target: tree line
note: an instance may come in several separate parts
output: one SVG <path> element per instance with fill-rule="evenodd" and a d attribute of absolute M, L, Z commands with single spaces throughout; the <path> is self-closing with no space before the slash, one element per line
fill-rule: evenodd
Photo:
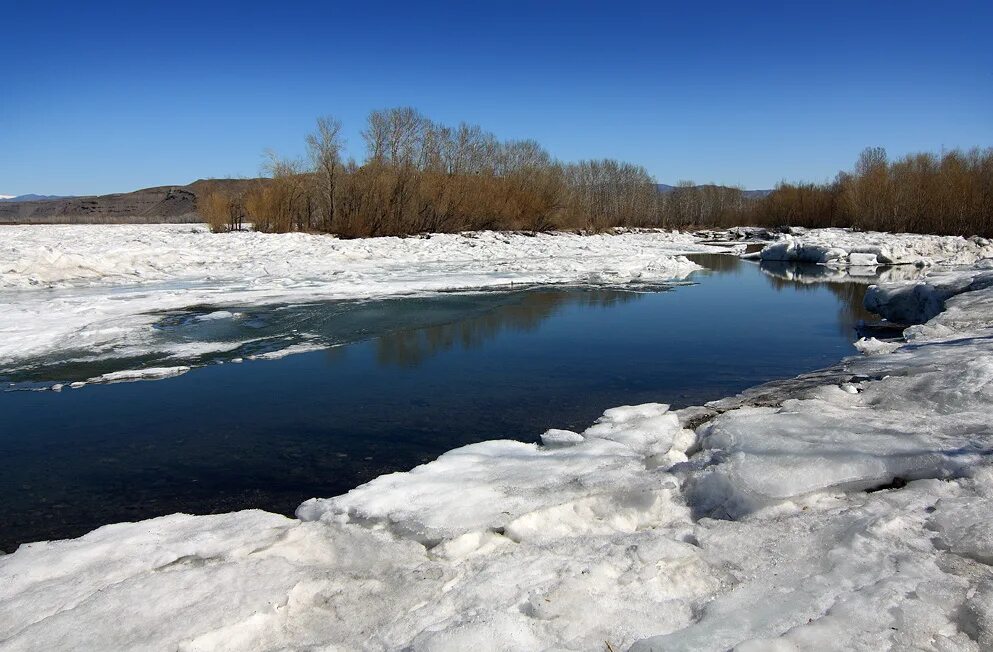
<path fill-rule="evenodd" d="M 598 231 L 613 227 L 684 229 L 713 226 L 756 225 L 848 226 L 865 229 L 990 234 L 993 206 L 993 150 L 914 155 L 891 163 L 880 148 L 865 150 L 854 168 L 828 184 L 781 184 L 764 198 L 749 197 L 739 188 L 682 182 L 675 188 L 662 188 L 643 166 L 611 159 L 559 162 L 534 140 L 501 140 L 478 126 L 463 123 L 453 128 L 430 120 L 411 107 L 372 111 L 361 134 L 366 152 L 364 162 L 346 159 L 342 123 L 333 117 L 318 118 L 314 132 L 306 137 L 308 160 L 300 161 L 269 155 L 266 176 L 238 194 L 217 187 L 198 196 L 198 210 L 215 231 L 238 229 L 247 221 L 261 232 L 326 232 L 349 238 L 487 229 L 541 231 L 559 229 Z"/>
<path fill-rule="evenodd" d="M 951 150 L 940 154 L 916 153 L 891 161 L 882 147 L 863 149 L 852 171 L 839 173 L 833 182 L 823 184 L 783 183 L 753 207 L 752 222 L 759 225 L 834 226 L 877 231 L 993 236 L 993 149 Z"/>

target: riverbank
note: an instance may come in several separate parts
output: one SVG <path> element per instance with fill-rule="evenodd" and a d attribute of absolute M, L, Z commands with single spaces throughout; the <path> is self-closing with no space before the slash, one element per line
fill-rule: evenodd
<path fill-rule="evenodd" d="M 197 342 L 193 347 L 162 339 L 159 325 L 168 314 L 185 311 L 193 318 L 238 318 L 227 307 L 247 308 L 313 301 L 360 300 L 464 290 L 506 289 L 531 285 L 580 284 L 603 286 L 678 281 L 699 268 L 682 254 L 730 250 L 699 244 L 691 234 L 665 232 L 623 233 L 617 235 L 531 234 L 489 232 L 433 235 L 429 237 L 340 240 L 329 235 L 241 233 L 210 234 L 204 226 L 162 225 L 50 226 L 0 226 L 0 373 L 38 369 L 53 360 L 140 360 L 143 365 L 122 370 L 196 365 L 198 355 L 238 347 L 230 342 Z M 293 339 L 273 340 L 267 354 L 296 344 L 315 345 L 306 332 Z"/>

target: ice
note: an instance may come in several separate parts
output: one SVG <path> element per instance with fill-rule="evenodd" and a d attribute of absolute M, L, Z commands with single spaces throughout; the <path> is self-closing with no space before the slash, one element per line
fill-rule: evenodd
<path fill-rule="evenodd" d="M 241 314 L 225 310 L 218 310 L 207 314 L 201 315 L 196 317 L 196 321 L 211 321 L 236 318 Z"/>
<path fill-rule="evenodd" d="M 321 350 L 328 348 L 328 346 L 315 343 L 303 342 L 288 346 L 284 348 L 260 354 L 246 356 L 252 360 L 276 360 L 290 355 Z"/>
<path fill-rule="evenodd" d="M 929 266 L 925 278 L 879 286 L 866 299 L 885 319 L 908 324 L 903 342 L 862 341 L 863 352 L 821 372 L 729 400 L 672 412 L 663 404 L 614 407 L 582 432 L 554 429 L 543 433 L 540 444 L 496 440 L 459 448 L 408 472 L 383 476 L 342 496 L 306 501 L 295 519 L 254 511 L 208 516 L 179 515 L 104 527 L 76 540 L 30 544 L 0 559 L 0 647 L 11 650 L 79 649 L 271 650 L 275 649 L 540 650 L 988 650 L 993 644 L 993 296 L 990 263 L 976 260 L 967 267 Z M 877 236 L 893 255 L 906 243 Z"/>
<path fill-rule="evenodd" d="M 891 353 L 900 347 L 902 343 L 894 342 L 882 341 L 874 337 L 867 338 L 863 337 L 858 340 L 854 343 L 855 348 L 865 355 L 876 355 L 886 353 Z"/>
<path fill-rule="evenodd" d="M 850 359 L 842 366 L 844 375 L 853 379 L 846 387 L 823 385 L 774 407 L 743 407 L 717 416 L 697 431 L 704 453 L 718 460 L 688 481 L 694 504 L 700 512 L 735 518 L 770 505 L 819 492 L 860 490 L 886 484 L 894 480 L 958 477 L 968 469 L 985 461 L 993 447 L 993 431 L 989 416 L 993 398 L 993 333 L 988 332 L 993 313 L 984 309 L 993 298 L 993 283 L 986 285 L 985 272 L 965 271 L 938 273 L 932 282 L 878 288 L 865 302 L 892 321 L 930 314 L 932 296 L 963 292 L 946 300 L 950 310 L 965 302 L 973 319 L 946 320 L 943 313 L 920 329 L 910 329 L 916 338 L 904 345 L 862 344 L 880 355 Z"/>
<path fill-rule="evenodd" d="M 971 269 L 941 272 L 930 274 L 925 281 L 909 284 L 889 284 L 869 288 L 866 295 L 866 307 L 873 312 L 882 313 L 891 321 L 904 324 L 922 324 L 943 313 L 940 319 L 933 325 L 950 323 L 962 310 L 957 307 L 948 308 L 945 304 L 948 299 L 968 292 L 967 297 L 959 297 L 957 301 L 989 301 L 989 294 L 974 292 L 993 286 L 993 270 L 985 269 L 985 260 L 981 265 Z M 985 313 L 977 307 L 967 311 L 970 319 Z"/>
<path fill-rule="evenodd" d="M 191 367 L 185 366 L 175 366 L 171 367 L 161 367 L 147 368 L 106 373 L 94 378 L 90 378 L 89 382 L 98 383 L 106 383 L 127 382 L 143 380 L 168 378 L 180 375 L 189 371 Z"/>
<path fill-rule="evenodd" d="M 0 371 L 33 367 L 46 358 L 135 358 L 162 349 L 153 326 L 165 313 L 211 306 L 211 311 L 193 319 L 200 323 L 239 318 L 230 308 L 340 299 L 374 298 L 457 290 L 549 284 L 603 284 L 653 283 L 682 279 L 699 267 L 681 254 L 720 250 L 697 243 L 690 234 L 662 232 L 621 233 L 585 236 L 563 233 L 527 235 L 490 232 L 434 235 L 427 237 L 340 240 L 328 235 L 243 233 L 211 234 L 205 227 L 184 225 L 0 225 Z"/>
<path fill-rule="evenodd" d="M 645 468 L 670 454 L 679 460 L 694 438 L 683 434 L 677 418 L 662 403 L 641 406 L 614 408 L 581 435 L 556 429 L 546 434 L 554 446 L 545 447 L 513 441 L 490 441 L 458 448 L 409 472 L 384 475 L 340 497 L 307 501 L 296 512 L 301 519 L 352 522 L 386 529 L 399 535 L 432 545 L 475 531 L 499 531 L 519 542 L 523 537 L 541 536 L 543 528 L 570 530 L 583 527 L 598 529 L 618 505 L 626 505 L 631 511 L 620 520 L 637 523 L 641 513 L 664 519 L 664 512 L 684 518 L 685 507 L 673 500 L 674 481 L 663 473 L 651 473 Z M 620 527 L 616 521 L 606 527 Z M 672 451 L 674 443 L 683 448 Z"/>
<path fill-rule="evenodd" d="M 832 502 L 813 503 L 790 513 L 755 517 L 742 521 L 703 520 L 696 531 L 702 549 L 708 557 L 728 570 L 727 588 L 703 606 L 695 623 L 678 631 L 637 642 L 631 652 L 707 650 L 878 650 L 885 649 L 980 650 L 975 630 L 962 610 L 975 586 L 984 580 L 989 570 L 968 560 L 946 555 L 933 546 L 928 513 L 935 503 L 950 495 L 976 495 L 971 482 L 916 481 L 901 490 L 852 495 Z"/>
<path fill-rule="evenodd" d="M 822 264 L 833 266 L 870 266 L 896 264 L 909 264 L 924 265 L 936 263 L 959 264 L 971 264 L 980 259 L 993 256 L 993 247 L 988 240 L 978 238 L 968 239 L 956 236 L 942 236 L 851 231 L 846 229 L 811 229 L 792 234 L 782 235 L 780 240 L 764 247 L 760 254 L 761 260 Z"/>

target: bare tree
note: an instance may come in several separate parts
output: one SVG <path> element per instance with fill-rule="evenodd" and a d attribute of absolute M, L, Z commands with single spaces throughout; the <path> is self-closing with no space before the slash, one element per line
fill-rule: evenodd
<path fill-rule="evenodd" d="M 316 179 L 317 191 L 322 217 L 321 228 L 327 232 L 335 228 L 337 207 L 337 186 L 342 167 L 341 154 L 345 143 L 342 133 L 342 125 L 339 120 L 330 116 L 317 118 L 317 130 L 307 136 L 307 145 Z"/>

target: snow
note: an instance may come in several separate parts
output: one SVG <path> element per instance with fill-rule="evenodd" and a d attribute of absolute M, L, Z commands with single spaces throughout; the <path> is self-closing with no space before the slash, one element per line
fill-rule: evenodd
<path fill-rule="evenodd" d="M 921 266 L 938 263 L 955 264 L 971 264 L 980 259 L 993 256 L 993 245 L 987 240 L 980 238 L 967 239 L 956 236 L 942 236 L 869 232 L 858 232 L 845 229 L 801 229 L 792 234 L 782 235 L 779 240 L 764 247 L 760 254 L 761 260 L 823 264 L 830 266 L 871 266 L 893 264 L 913 264 Z"/>
<path fill-rule="evenodd" d="M 683 435 L 677 418 L 662 403 L 612 409 L 582 434 L 554 431 L 555 446 L 547 448 L 515 441 L 492 441 L 461 447 L 411 471 L 382 476 L 342 496 L 306 501 L 296 512 L 301 519 L 359 523 L 382 528 L 430 546 L 473 532 L 500 530 L 513 541 L 576 529 L 636 529 L 646 514 L 658 519 L 668 512 L 685 517 L 685 507 L 671 500 L 676 485 L 662 474 L 646 474 L 646 465 L 666 464 L 672 459 L 685 459 L 684 450 L 694 440 L 689 433 Z M 621 488 L 618 496 L 611 495 L 616 486 Z M 627 510 L 617 511 L 618 505 L 625 505 Z"/>
<path fill-rule="evenodd" d="M 218 310 L 207 314 L 196 316 L 195 321 L 212 321 L 236 318 L 240 316 L 240 313 L 235 313 L 225 310 Z"/>
<path fill-rule="evenodd" d="M 174 366 L 172 367 L 156 367 L 105 373 L 97 377 L 90 379 L 89 382 L 104 383 L 127 382 L 142 380 L 157 379 L 167 378 L 181 375 L 189 371 L 191 367 L 185 366 Z"/>
<path fill-rule="evenodd" d="M 599 284 L 655 283 L 682 279 L 699 267 L 680 254 L 720 250 L 698 244 L 690 234 L 647 232 L 584 236 L 563 233 L 530 235 L 489 232 L 343 241 L 326 235 L 241 233 L 211 234 L 205 227 L 184 225 L 0 225 L 0 371 L 35 367 L 46 358 L 130 358 L 168 349 L 152 327 L 165 312 L 212 307 L 195 321 L 205 322 L 239 318 L 232 309 L 280 304 L 544 284 Z"/>
<path fill-rule="evenodd" d="M 678 412 L 658 403 L 613 408 L 583 431 L 549 430 L 537 445 L 497 440 L 458 448 L 408 472 L 386 475 L 341 496 L 305 501 L 295 519 L 257 511 L 205 516 L 178 515 L 107 526 L 74 540 L 29 544 L 0 559 L 0 648 L 9 649 L 271 650 L 275 649 L 554 650 L 984 650 L 993 647 L 993 296 L 993 265 L 973 259 L 966 268 L 939 265 L 930 249 L 931 271 L 923 278 L 872 288 L 866 301 L 890 321 L 910 324 L 902 342 L 863 341 L 864 353 L 804 379 Z M 906 241 L 876 236 L 893 256 Z M 978 255 L 963 249 L 951 258 Z"/>
<path fill-rule="evenodd" d="M 883 341 L 873 337 L 862 337 L 854 343 L 855 348 L 865 355 L 875 355 L 893 352 L 901 346 L 900 342 Z"/>
<path fill-rule="evenodd" d="M 274 360 L 283 358 L 291 355 L 321 350 L 328 348 L 327 346 L 314 343 L 303 342 L 301 343 L 293 344 L 278 350 L 248 356 L 248 359 L 255 360 Z"/>

